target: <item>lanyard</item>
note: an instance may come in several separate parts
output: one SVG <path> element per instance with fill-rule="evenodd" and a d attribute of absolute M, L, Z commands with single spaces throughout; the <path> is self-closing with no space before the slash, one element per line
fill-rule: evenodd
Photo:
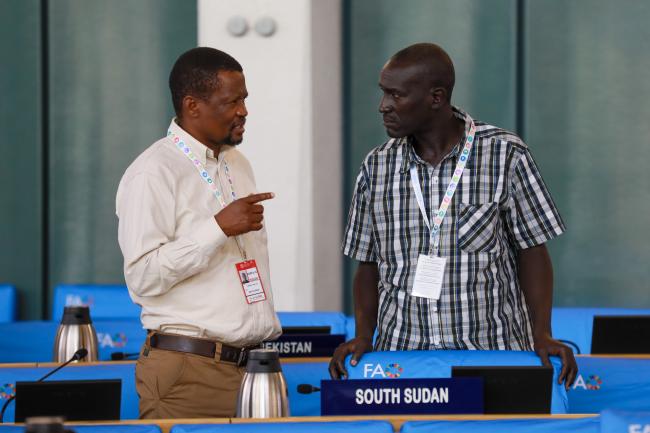
<path fill-rule="evenodd" d="M 434 215 L 432 226 L 426 212 L 422 191 L 415 163 L 413 161 L 410 166 L 410 172 L 411 184 L 415 194 L 417 202 L 426 225 L 430 232 L 430 248 L 433 244 L 433 253 L 437 256 L 439 248 L 439 232 L 442 222 L 450 204 L 468 160 L 473 145 L 475 132 L 475 126 L 473 120 L 467 115 L 467 121 L 469 127 L 466 133 L 466 140 L 452 177 L 438 210 Z"/>
<path fill-rule="evenodd" d="M 190 160 L 219 202 L 222 208 L 226 208 L 227 204 L 222 193 L 219 189 L 217 184 L 211 177 L 199 159 L 191 150 L 187 144 L 179 137 L 170 130 L 169 129 L 167 135 L 171 137 L 179 150 Z M 236 198 L 232 178 L 231 178 L 228 165 L 225 159 L 223 161 L 224 164 L 226 177 L 230 185 L 232 200 L 236 200 Z"/>
<path fill-rule="evenodd" d="M 217 184 L 211 177 L 199 159 L 184 141 L 184 140 L 170 130 L 168 130 L 168 137 L 172 138 L 177 147 L 192 163 L 197 170 L 200 176 L 205 182 L 208 187 L 213 193 L 223 209 L 228 205 L 227 204 L 224 197 Z M 227 162 L 224 157 L 223 162 L 225 170 L 225 174 L 230 186 L 232 201 L 236 200 L 236 195 L 234 190 L 234 186 Z M 238 237 L 234 237 L 243 259 L 246 259 L 246 253 L 240 244 Z"/>

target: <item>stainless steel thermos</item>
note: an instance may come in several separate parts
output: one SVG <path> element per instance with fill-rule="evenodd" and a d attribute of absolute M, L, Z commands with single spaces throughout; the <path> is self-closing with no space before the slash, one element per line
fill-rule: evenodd
<path fill-rule="evenodd" d="M 250 351 L 245 373 L 239 393 L 237 409 L 237 417 L 246 418 L 266 418 L 285 417 L 289 416 L 289 408 L 286 381 L 282 373 L 278 351 L 266 349 L 257 349 Z"/>
<path fill-rule="evenodd" d="M 83 348 L 87 349 L 88 354 L 78 362 L 92 362 L 98 360 L 98 347 L 97 336 L 90 317 L 89 307 L 85 306 L 66 306 L 64 310 L 63 316 L 60 324 L 57 330 L 54 346 L 54 362 L 64 362 L 70 359 L 78 349 Z"/>

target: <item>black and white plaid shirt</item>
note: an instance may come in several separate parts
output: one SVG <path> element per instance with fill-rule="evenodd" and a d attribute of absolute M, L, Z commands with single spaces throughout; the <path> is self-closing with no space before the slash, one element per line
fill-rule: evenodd
<path fill-rule="evenodd" d="M 412 161 L 416 163 L 428 216 L 437 211 L 452 176 L 463 140 L 435 168 L 420 158 L 408 138 L 392 139 L 370 152 L 364 161 L 357 179 L 343 245 L 343 254 L 360 261 L 376 262 L 380 272 L 377 350 L 477 349 L 482 350 L 532 350 L 532 332 L 527 305 L 517 277 L 517 250 L 542 244 L 564 232 L 564 224 L 526 146 L 519 137 L 505 130 L 476 121 L 476 136 L 469 160 L 440 229 L 440 256 L 448 258 L 437 313 L 433 307 L 435 301 L 411 295 L 418 255 L 429 253 L 429 231 L 420 212 L 410 181 L 409 166 Z M 465 120 L 466 114 L 454 107 L 455 116 Z"/>

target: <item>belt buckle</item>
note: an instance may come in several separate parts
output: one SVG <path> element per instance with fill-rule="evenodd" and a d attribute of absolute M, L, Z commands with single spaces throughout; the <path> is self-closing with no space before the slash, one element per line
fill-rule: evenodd
<path fill-rule="evenodd" d="M 247 356 L 247 352 L 245 348 L 242 348 L 239 353 L 237 361 L 237 365 L 240 367 L 243 366 L 246 360 Z"/>

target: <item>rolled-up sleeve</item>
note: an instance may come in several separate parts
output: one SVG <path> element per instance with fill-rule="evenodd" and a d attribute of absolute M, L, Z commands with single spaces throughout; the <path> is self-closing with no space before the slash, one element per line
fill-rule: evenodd
<path fill-rule="evenodd" d="M 350 257 L 359 261 L 376 261 L 375 243 L 374 240 L 372 218 L 367 181 L 363 166 L 357 179 L 354 193 L 350 207 L 348 219 L 343 242 L 342 250 L 345 255 Z"/>
<path fill-rule="evenodd" d="M 206 269 L 212 256 L 227 238 L 212 216 L 197 225 L 190 236 L 176 236 L 175 203 L 173 192 L 164 182 L 150 174 L 141 172 L 120 186 L 116 202 L 117 214 L 119 219 L 118 234 L 118 241 L 124 257 L 124 272 L 127 285 L 130 291 L 137 296 L 157 296 L 165 293 L 178 283 Z"/>
<path fill-rule="evenodd" d="M 523 149 L 520 157 L 516 162 L 510 177 L 510 194 L 509 207 L 506 217 L 506 225 L 510 237 L 518 248 L 524 249 L 540 245 L 553 238 L 557 237 L 565 231 L 565 225 L 554 202 L 528 149 Z"/>

